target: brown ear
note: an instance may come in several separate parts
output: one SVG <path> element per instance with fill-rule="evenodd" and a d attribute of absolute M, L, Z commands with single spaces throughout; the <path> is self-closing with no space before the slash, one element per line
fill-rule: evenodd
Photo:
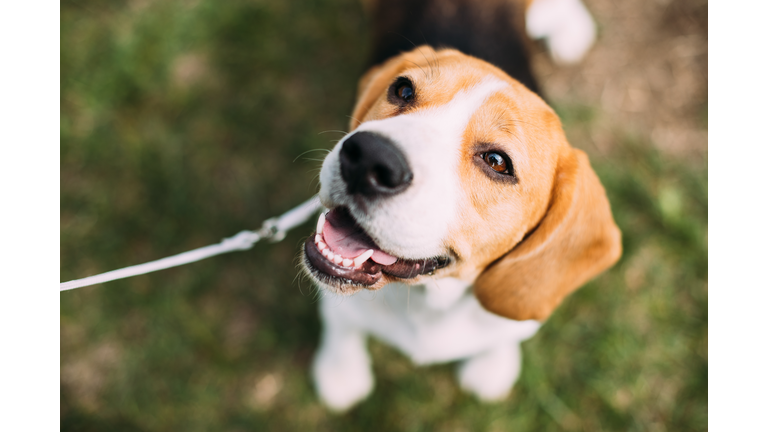
<path fill-rule="evenodd" d="M 382 64 L 371 67 L 360 79 L 358 83 L 357 98 L 350 120 L 350 131 L 353 130 L 363 122 L 363 119 L 379 97 L 385 92 L 394 76 L 399 72 L 401 62 L 399 56 L 388 60 Z"/>
<path fill-rule="evenodd" d="M 487 310 L 502 316 L 516 320 L 536 319 L 544 321 L 568 294 L 615 263 L 621 255 L 621 234 L 613 219 L 605 192 L 589 163 L 587 156 L 582 151 L 566 147 L 560 157 L 549 208 L 538 226 L 509 252 L 491 265 L 477 278 L 474 287 L 475 296 Z"/>

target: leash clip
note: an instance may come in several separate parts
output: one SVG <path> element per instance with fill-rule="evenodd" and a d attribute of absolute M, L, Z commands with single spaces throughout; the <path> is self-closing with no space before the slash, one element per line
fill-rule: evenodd
<path fill-rule="evenodd" d="M 261 228 L 257 232 L 261 239 L 265 239 L 270 241 L 272 243 L 276 243 L 284 239 L 286 235 L 286 231 L 279 229 L 278 224 L 278 218 L 271 218 L 264 221 Z"/>

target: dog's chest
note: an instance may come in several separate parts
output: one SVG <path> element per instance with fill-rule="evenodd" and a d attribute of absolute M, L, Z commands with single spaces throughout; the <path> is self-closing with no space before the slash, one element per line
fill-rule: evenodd
<path fill-rule="evenodd" d="M 451 278 L 429 281 L 426 285 L 413 286 L 390 284 L 376 292 L 362 292 L 347 298 L 324 298 L 321 305 L 324 318 L 331 321 L 338 321 L 344 325 L 355 327 L 396 347 L 418 364 L 452 361 L 474 355 L 493 348 L 502 343 L 516 343 L 533 336 L 541 324 L 536 321 L 515 321 L 500 317 L 484 310 L 469 289 L 468 283 Z"/>

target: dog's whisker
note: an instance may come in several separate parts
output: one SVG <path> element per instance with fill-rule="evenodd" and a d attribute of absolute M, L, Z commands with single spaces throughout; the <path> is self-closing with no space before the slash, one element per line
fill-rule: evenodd
<path fill-rule="evenodd" d="M 316 182 L 316 186 L 319 187 L 320 185 L 320 176 L 321 168 L 317 168 L 309 171 L 307 172 L 316 171 L 317 171 L 317 174 L 311 179 L 310 184 L 315 184 Z"/>
<path fill-rule="evenodd" d="M 408 63 L 411 63 L 418 67 L 422 72 L 427 80 L 429 80 L 429 76 L 425 70 L 418 64 L 414 62 L 409 60 Z"/>
<path fill-rule="evenodd" d="M 397 35 L 401 37 L 410 43 L 414 48 L 419 50 L 419 51 L 422 55 L 430 68 L 431 70 L 431 64 L 429 60 L 423 52 L 420 46 L 418 46 L 410 39 L 404 35 L 401 34 L 396 32 L 390 32 Z M 430 75 L 425 72 L 423 68 L 414 62 L 410 61 L 419 67 L 425 75 L 426 80 L 431 80 L 431 79 Z"/>
<path fill-rule="evenodd" d="M 432 56 L 437 66 L 437 76 L 434 76 L 430 78 L 433 79 L 439 78 L 440 74 L 439 65 L 439 59 L 438 59 L 436 54 L 436 50 L 432 49 Z M 421 30 L 418 31 L 421 35 L 425 45 L 429 45 L 429 44 L 426 38 Z M 431 63 L 428 62 L 430 66 L 430 71 L 434 73 L 434 68 Z"/>
<path fill-rule="evenodd" d="M 362 121 L 358 119 L 353 116 L 349 115 L 345 116 L 350 119 L 354 120 L 361 124 L 363 123 Z"/>
<path fill-rule="evenodd" d="M 432 66 L 430 61 L 424 53 L 420 46 L 416 46 L 416 44 L 410 40 L 411 39 L 406 38 L 414 47 L 418 49 L 420 53 L 427 63 L 428 67 L 432 70 Z M 429 45 L 426 41 L 426 39 L 419 29 L 419 33 L 421 34 L 425 41 L 425 45 Z M 431 79 L 433 77 L 427 76 L 427 79 Z"/>
<path fill-rule="evenodd" d="M 430 277 L 434 284 L 437 286 L 438 290 L 442 291 L 442 289 L 437 281 L 437 280 L 434 276 L 430 275 Z"/>
<path fill-rule="evenodd" d="M 292 162 L 295 162 L 301 157 L 308 153 L 318 151 L 323 151 L 327 153 L 329 153 L 332 151 L 328 149 L 311 149 L 306 151 L 305 151 L 298 155 Z"/>
<path fill-rule="evenodd" d="M 408 289 L 407 304 L 406 310 L 409 314 L 410 312 L 410 301 L 411 285 L 408 285 Z"/>

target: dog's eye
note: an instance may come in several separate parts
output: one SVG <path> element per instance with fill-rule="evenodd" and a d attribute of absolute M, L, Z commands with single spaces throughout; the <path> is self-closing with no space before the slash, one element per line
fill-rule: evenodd
<path fill-rule="evenodd" d="M 505 157 L 501 154 L 497 152 L 487 152 L 481 155 L 482 159 L 495 171 L 499 173 L 510 175 L 509 165 Z"/>
<path fill-rule="evenodd" d="M 388 100 L 393 104 L 403 107 L 414 102 L 416 95 L 414 86 L 411 80 L 405 77 L 398 77 L 390 88 Z"/>
<path fill-rule="evenodd" d="M 482 144 L 478 150 L 474 157 L 474 163 L 488 176 L 495 181 L 500 181 L 514 185 L 518 183 L 518 178 L 511 160 L 507 154 L 499 150 L 489 150 L 492 146 L 488 144 Z"/>
<path fill-rule="evenodd" d="M 397 88 L 396 93 L 400 98 L 406 101 L 413 99 L 414 93 L 412 85 L 408 82 L 402 84 Z"/>

